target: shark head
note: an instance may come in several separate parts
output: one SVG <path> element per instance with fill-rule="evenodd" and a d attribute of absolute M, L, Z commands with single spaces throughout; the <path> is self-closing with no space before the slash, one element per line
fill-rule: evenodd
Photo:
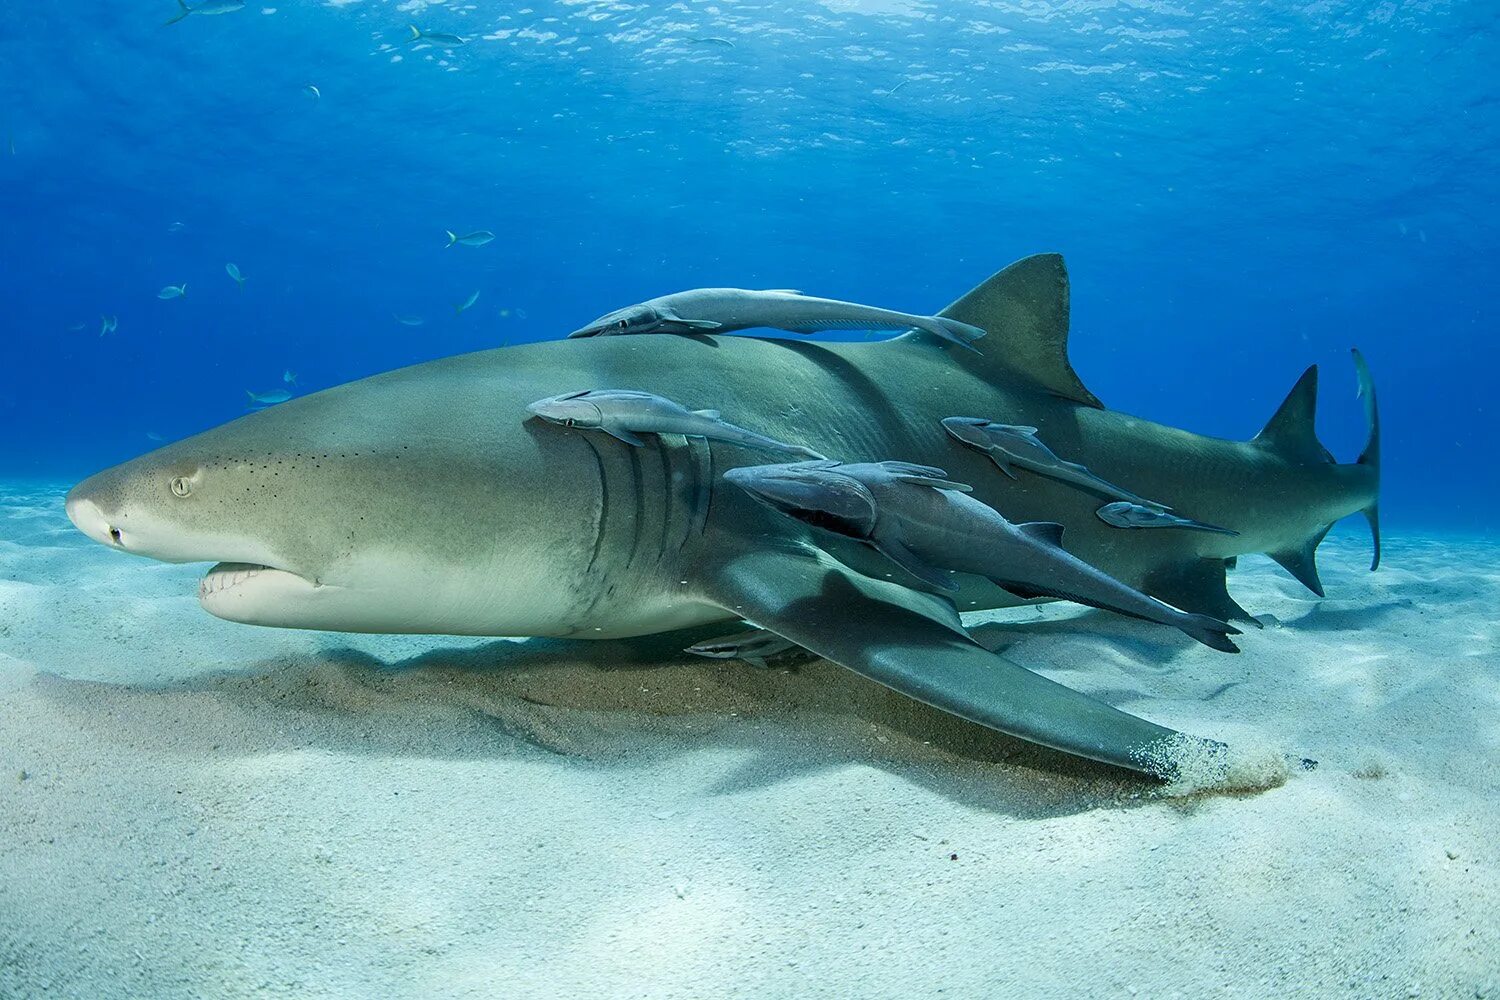
<path fill-rule="evenodd" d="M 877 504 L 868 488 L 855 479 L 838 471 L 838 463 L 830 461 L 805 462 L 733 468 L 724 473 L 724 478 L 770 508 L 803 523 L 851 538 L 868 541 L 874 534 L 877 520 Z"/>
<path fill-rule="evenodd" d="M 172 563 L 213 562 L 198 588 L 201 607 L 219 617 L 241 623 L 349 631 L 508 635 L 567 634 L 574 606 L 588 586 L 565 567 L 585 565 L 595 537 L 598 502 L 588 490 L 594 462 L 585 445 L 553 440 L 544 448 L 523 419 L 466 419 L 495 393 L 486 385 L 456 413 L 430 404 L 440 393 L 426 388 L 398 396 L 399 384 L 376 381 L 361 391 L 329 390 L 257 412 L 98 473 L 78 484 L 66 498 L 67 515 L 86 536 L 117 551 Z M 521 389 L 497 404 L 519 415 L 533 390 Z M 570 502 L 562 502 L 558 482 L 571 482 Z"/>
<path fill-rule="evenodd" d="M 570 334 L 570 338 L 649 333 L 660 328 L 665 318 L 659 310 L 648 304 L 642 303 L 608 313 Z"/>

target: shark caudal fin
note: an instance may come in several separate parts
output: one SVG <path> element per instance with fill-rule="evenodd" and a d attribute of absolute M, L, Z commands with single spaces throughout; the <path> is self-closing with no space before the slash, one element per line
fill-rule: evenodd
<path fill-rule="evenodd" d="M 1381 538 L 1379 526 L 1378 496 L 1380 463 L 1380 439 L 1379 416 L 1373 379 L 1364 357 L 1357 348 L 1352 348 L 1351 353 L 1356 369 L 1358 384 L 1358 395 L 1363 403 L 1368 432 L 1366 445 L 1356 464 L 1370 467 L 1375 479 L 1375 498 L 1363 510 L 1372 535 L 1373 552 L 1370 571 L 1378 569 L 1381 559 Z"/>
<path fill-rule="evenodd" d="M 162 24 L 166 26 L 177 23 L 187 17 L 193 12 L 183 0 L 177 0 L 181 12 Z"/>
<path fill-rule="evenodd" d="M 954 352 L 955 362 L 994 382 L 1022 386 L 1099 409 L 1104 405 L 1083 384 L 1068 360 L 1069 280 L 1061 254 L 1049 253 L 1027 257 L 1003 269 L 936 315 L 985 332 L 987 336 L 975 345 L 984 353 Z M 914 330 L 898 339 L 922 338 L 931 341 L 935 335 Z"/>

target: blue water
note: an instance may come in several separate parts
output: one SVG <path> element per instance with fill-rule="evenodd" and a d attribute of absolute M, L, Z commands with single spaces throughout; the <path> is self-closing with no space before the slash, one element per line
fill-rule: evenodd
<path fill-rule="evenodd" d="M 1390 525 L 1486 527 L 1498 486 L 1495 292 L 1500 274 L 1500 109 L 1496 7 L 1474 3 L 1267 4 L 862 2 L 641 5 L 593 2 L 498 5 L 270 2 L 167 26 L 172 0 L 122 4 L 11 4 L 0 41 L 0 291 L 5 329 L 0 380 L 0 475 L 72 478 L 244 413 L 245 390 L 277 390 L 289 368 L 301 393 L 436 356 L 562 335 L 601 311 L 695 285 L 787 286 L 914 311 L 933 311 L 1016 257 L 1062 250 L 1073 274 L 1073 359 L 1085 382 L 1111 406 L 1209 434 L 1251 436 L 1309 362 L 1324 365 L 1322 434 L 1341 459 L 1352 460 L 1364 437 L 1346 348 L 1362 346 L 1376 373 L 1385 423 L 1385 517 Z M 409 22 L 472 39 L 451 54 L 407 44 Z M 445 249 L 446 230 L 494 230 L 488 247 Z M 187 298 L 162 302 L 157 290 L 184 281 Z M 248 279 L 241 290 L 223 270 L 232 260 Z M 100 337 L 100 315 L 118 316 L 118 331 Z M 477 289 L 481 298 L 461 316 L 452 307 Z M 422 327 L 401 326 L 392 314 L 424 316 Z"/>

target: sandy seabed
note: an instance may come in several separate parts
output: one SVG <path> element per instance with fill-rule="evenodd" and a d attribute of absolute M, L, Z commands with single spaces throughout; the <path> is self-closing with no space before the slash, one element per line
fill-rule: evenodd
<path fill-rule="evenodd" d="M 0 997 L 1154 997 L 1497 997 L 1500 985 L 1500 539 L 1393 536 L 1374 575 L 1362 535 L 1332 536 L 1319 554 L 1330 598 L 1318 600 L 1263 558 L 1243 558 L 1230 589 L 1267 627 L 1244 635 L 1241 656 L 1218 655 L 1164 629 L 1061 605 L 1009 612 L 976 631 L 1016 660 L 1154 721 L 1247 747 L 1308 754 L 1322 765 L 1259 793 L 1180 795 L 950 719 L 822 661 L 770 670 L 681 656 L 680 642 L 593 643 L 354 636 L 247 628 L 209 618 L 195 602 L 200 567 L 160 565 L 111 552 L 74 533 L 61 512 L 61 487 L 0 484 Z"/>

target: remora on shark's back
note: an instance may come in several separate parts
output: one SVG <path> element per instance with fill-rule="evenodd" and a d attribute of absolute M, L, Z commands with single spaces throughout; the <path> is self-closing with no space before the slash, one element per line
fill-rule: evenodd
<path fill-rule="evenodd" d="M 853 541 L 844 549 L 818 529 L 772 511 L 721 478 L 745 453 L 705 438 L 656 435 L 637 448 L 525 419 L 526 403 L 582 385 L 626 384 L 665 398 L 696 399 L 711 385 L 715 403 L 773 439 L 809 441 L 849 462 L 935 462 L 974 486 L 974 498 L 1016 520 L 1052 518 L 1064 524 L 1070 553 L 1123 583 L 1185 611 L 1225 620 L 1245 614 L 1225 589 L 1225 564 L 1240 553 L 1271 552 L 1316 586 L 1312 550 L 1334 519 L 1375 508 L 1379 458 L 1371 390 L 1372 437 L 1358 464 L 1334 464 L 1312 434 L 1316 377 L 1309 371 L 1256 439 L 1238 442 L 1194 435 L 1107 410 L 1082 384 L 1067 360 L 1068 285 L 1061 257 L 1043 254 L 1008 266 L 940 314 L 991 332 L 985 354 L 934 350 L 931 335 L 920 331 L 880 343 L 811 343 L 740 337 L 715 338 L 712 351 L 692 338 L 658 337 L 649 347 L 618 337 L 520 345 L 429 362 L 301 397 L 172 444 L 89 478 L 69 493 L 68 514 L 83 532 L 109 547 L 169 561 L 221 561 L 204 579 L 199 600 L 211 614 L 253 624 L 352 631 L 613 638 L 744 619 L 871 679 L 974 722 L 1044 745 L 1152 775 L 1171 776 L 1184 758 L 1222 761 L 1225 748 L 1159 726 L 1038 675 L 968 639 L 955 610 L 1011 606 L 1019 599 L 978 576 L 955 577 L 952 595 L 895 580 L 887 557 Z M 1121 531 L 1101 522 L 1072 486 L 1037 476 L 1021 496 L 984 456 L 949 440 L 939 422 L 953 413 L 977 413 L 1018 425 L 1071 429 L 1066 453 L 1090 468 L 1127 471 L 1132 488 L 1241 531 L 1238 537 L 1196 532 Z"/>
<path fill-rule="evenodd" d="M 947 317 L 920 316 L 855 303 L 809 296 L 791 289 L 752 290 L 733 288 L 702 288 L 664 296 L 608 313 L 568 336 L 575 338 L 654 333 L 698 334 L 735 331 L 760 327 L 807 333 L 839 329 L 882 330 L 922 329 L 947 342 L 975 351 L 971 343 L 985 336 L 984 329 Z"/>

